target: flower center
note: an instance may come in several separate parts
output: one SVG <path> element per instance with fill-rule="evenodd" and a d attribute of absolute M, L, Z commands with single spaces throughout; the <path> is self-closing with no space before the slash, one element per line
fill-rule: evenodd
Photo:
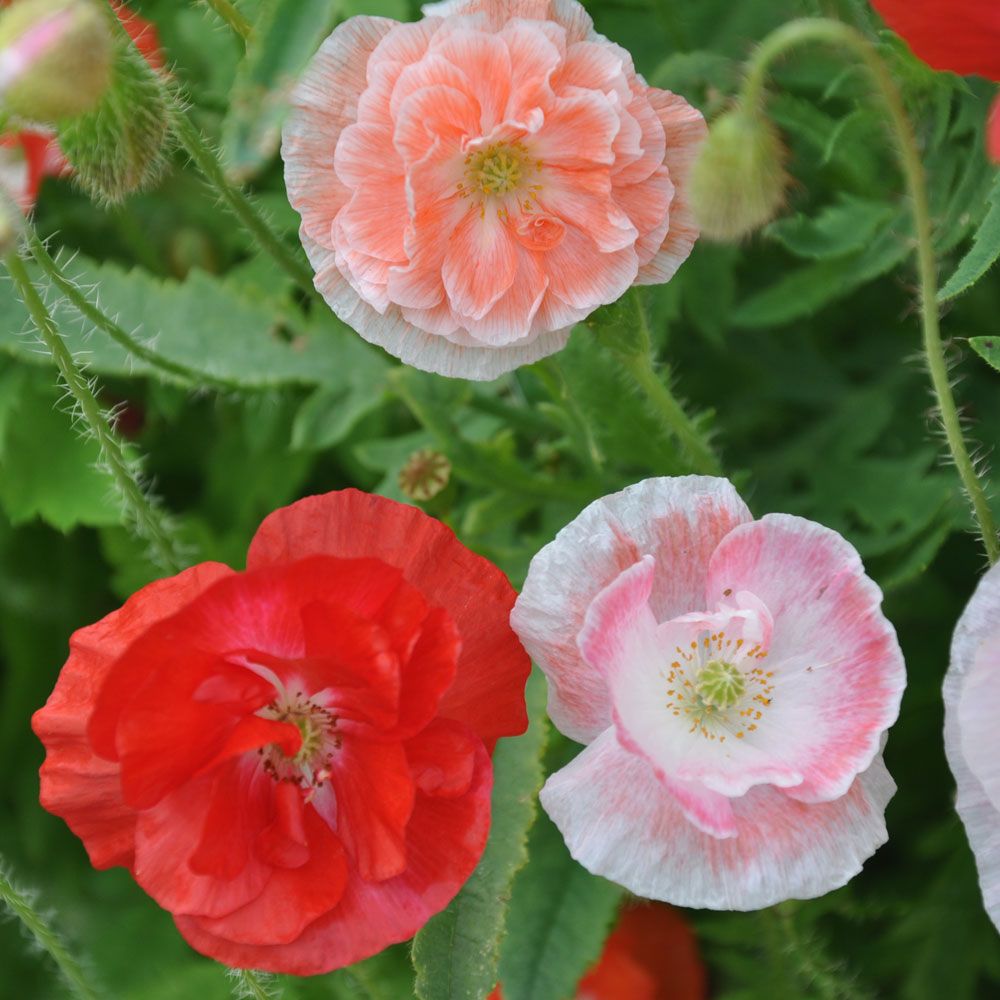
<path fill-rule="evenodd" d="M 734 665 L 723 660 L 711 660 L 696 673 L 694 688 L 697 694 L 706 705 L 721 709 L 729 708 L 742 698 L 746 689 L 746 681 L 741 671 Z"/>
<path fill-rule="evenodd" d="M 472 155 L 467 161 L 467 173 L 473 186 L 478 188 L 484 195 L 504 195 L 520 187 L 524 171 L 522 160 L 516 148 L 503 144 L 496 144 Z"/>
<path fill-rule="evenodd" d="M 675 658 L 665 672 L 668 687 L 666 707 L 674 717 L 681 717 L 690 722 L 689 733 L 699 732 L 706 739 L 724 742 L 731 736 L 741 740 L 757 729 L 774 693 L 773 672 L 764 670 L 758 663 L 769 655 L 760 644 L 747 646 L 744 640 L 727 638 L 724 630 L 717 633 L 704 634 L 687 649 L 676 647 Z"/>
<path fill-rule="evenodd" d="M 263 759 L 264 770 L 276 781 L 291 781 L 302 787 L 317 788 L 329 779 L 333 752 L 341 746 L 341 737 L 336 731 L 337 717 L 329 710 L 311 700 L 301 692 L 292 694 L 284 690 L 274 701 L 259 713 L 263 716 L 295 725 L 302 737 L 301 745 L 295 756 L 287 756 L 276 743 L 257 751 Z"/>

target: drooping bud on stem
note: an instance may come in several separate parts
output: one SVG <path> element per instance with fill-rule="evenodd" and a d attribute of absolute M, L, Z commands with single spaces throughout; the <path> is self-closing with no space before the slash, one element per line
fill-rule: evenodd
<path fill-rule="evenodd" d="M 113 44 L 106 10 L 94 0 L 21 0 L 0 15 L 0 107 L 4 112 L 29 121 L 53 124 L 86 113 L 99 102 L 108 88 Z"/>
<path fill-rule="evenodd" d="M 729 242 L 740 240 L 773 219 L 783 205 L 788 176 L 784 168 L 785 152 L 778 130 L 766 115 L 762 107 L 740 103 L 722 115 L 712 124 L 692 173 L 690 188 L 691 201 L 703 234 L 710 239 Z"/>
<path fill-rule="evenodd" d="M 123 31 L 115 41 L 110 84 L 101 101 L 94 109 L 60 126 L 58 132 L 60 147 L 73 168 L 78 183 L 93 199 L 105 204 L 119 204 L 131 195 L 150 186 L 158 180 L 166 164 L 165 152 L 170 130 L 170 110 L 164 84 Z"/>

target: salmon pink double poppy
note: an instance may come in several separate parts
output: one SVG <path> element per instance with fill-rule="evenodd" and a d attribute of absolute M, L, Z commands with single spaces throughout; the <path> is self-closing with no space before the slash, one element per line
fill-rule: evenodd
<path fill-rule="evenodd" d="M 593 503 L 534 558 L 511 620 L 515 630 L 549 679 L 549 714 L 563 734 L 588 745 L 570 764 L 547 779 L 540 801 L 563 834 L 571 853 L 583 866 L 644 896 L 687 906 L 742 910 L 821 895 L 847 882 L 886 837 L 883 811 L 895 788 L 880 758 L 884 733 L 896 718 L 906 678 L 894 631 L 880 611 L 881 595 L 852 547 L 838 533 L 801 518 L 776 513 L 755 521 L 728 481 L 703 476 L 648 480 Z"/>
<path fill-rule="evenodd" d="M 918 57 L 935 69 L 965 75 L 976 74 L 1000 82 L 1000 5 L 994 0 L 873 0 L 873 5 L 889 26 L 905 40 Z M 1000 97 L 998 97 L 990 114 L 987 127 L 988 150 L 993 160 L 1000 163 Z"/>
<path fill-rule="evenodd" d="M 490 820 L 491 752 L 498 737 L 521 733 L 526 725 L 523 691 L 530 665 L 507 621 L 515 594 L 500 570 L 462 546 L 449 529 L 419 510 L 349 489 L 300 501 L 269 516 L 252 539 L 245 573 L 209 562 L 147 586 L 102 620 L 73 634 L 68 660 L 46 705 L 34 716 L 34 729 L 48 750 L 41 772 L 41 804 L 67 821 L 99 869 L 122 864 L 160 905 L 171 912 L 181 933 L 196 949 L 229 965 L 307 975 L 349 964 L 407 938 L 449 902 L 479 862 Z"/>
<path fill-rule="evenodd" d="M 455 0 L 425 8 L 426 18 L 410 25 L 373 17 L 351 17 L 325 42 L 296 92 L 282 143 L 289 198 L 302 217 L 301 238 L 314 267 L 316 285 L 337 315 L 367 339 L 416 367 L 454 377 L 490 379 L 562 348 L 573 325 L 632 286 L 668 281 L 692 249 L 698 231 L 685 195 L 688 172 L 705 131 L 702 115 L 678 96 L 646 85 L 627 52 L 594 31 L 590 17 L 576 0 Z"/>

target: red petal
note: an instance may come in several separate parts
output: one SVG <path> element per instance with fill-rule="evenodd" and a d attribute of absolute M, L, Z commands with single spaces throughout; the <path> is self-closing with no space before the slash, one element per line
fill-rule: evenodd
<path fill-rule="evenodd" d="M 207 934 L 218 935 L 249 953 L 257 952 L 257 946 L 273 948 L 296 940 L 309 925 L 335 908 L 343 895 L 348 873 L 344 851 L 338 839 L 313 810 L 307 808 L 303 815 L 303 834 L 308 844 L 308 858 L 300 867 L 275 869 L 262 892 L 246 906 L 217 919 L 175 917 L 184 934 L 184 923 L 198 924 Z"/>
<path fill-rule="evenodd" d="M 299 975 L 315 975 L 354 963 L 391 945 L 409 939 L 431 916 L 445 908 L 465 882 L 483 854 L 489 827 L 492 768 L 483 748 L 477 749 L 474 781 L 467 794 L 453 799 L 419 795 L 407 831 L 407 868 L 401 875 L 383 882 L 367 883 L 355 875 L 350 876 L 343 896 L 335 907 L 305 928 L 299 937 L 281 946 L 248 946 L 227 937 L 223 921 L 214 924 L 190 916 L 175 918 L 180 931 L 194 948 L 228 965 Z M 297 898 L 293 889 L 287 897 L 286 905 Z"/>
<path fill-rule="evenodd" d="M 977 74 L 1000 81 L 1000 7 L 995 0 L 873 0 L 873 5 L 891 28 L 903 37 L 916 55 L 935 69 L 955 72 L 963 75 Z"/>
<path fill-rule="evenodd" d="M 461 644 L 458 631 L 447 612 L 440 608 L 435 608 L 427 615 L 409 661 L 404 665 L 402 680 L 403 687 L 400 699 L 400 716 L 397 733 L 403 739 L 420 732 L 434 718 L 443 695 L 454 681 Z"/>
<path fill-rule="evenodd" d="M 133 640 L 156 622 L 193 600 L 217 580 L 233 572 L 219 563 L 204 563 L 173 577 L 152 583 L 131 596 L 124 606 L 95 624 L 74 633 L 70 640 L 70 655 L 45 706 L 33 715 L 32 727 L 47 749 L 47 757 L 41 769 L 41 803 L 47 810 L 64 818 L 75 834 L 84 842 L 94 866 L 100 868 L 132 864 L 135 813 L 122 801 L 118 765 L 96 757 L 87 738 L 87 727 L 101 686 L 119 656 Z"/>
<path fill-rule="evenodd" d="M 482 743 L 473 732 L 463 725 L 449 720 L 437 719 L 416 737 L 407 741 L 405 747 L 411 770 L 420 792 L 432 795 L 450 797 L 464 794 L 471 785 L 475 765 L 477 744 Z"/>
<path fill-rule="evenodd" d="M 162 70 L 165 64 L 165 60 L 160 45 L 157 29 L 153 24 L 131 11 L 126 5 L 118 0 L 111 0 L 111 5 L 122 24 L 140 52 L 153 69 Z"/>
<path fill-rule="evenodd" d="M 303 795 L 297 786 L 287 781 L 276 782 L 272 797 L 272 804 L 274 808 L 274 818 L 256 839 L 255 849 L 258 856 L 269 865 L 285 869 L 299 868 L 309 860 L 310 850 L 305 831 Z M 238 803 L 233 803 L 234 807 L 238 807 Z"/>
<path fill-rule="evenodd" d="M 337 829 L 362 878 L 369 881 L 381 881 L 400 874 L 407 867 L 406 840 L 407 825 L 413 811 L 415 790 L 406 755 L 400 743 L 379 743 L 346 736 L 332 763 L 332 780 L 336 795 Z"/>
<path fill-rule="evenodd" d="M 465 548 L 447 527 L 416 508 L 352 489 L 304 499 L 269 516 L 259 528 L 248 553 L 248 568 L 255 570 L 319 554 L 350 558 L 374 557 L 402 570 L 406 581 L 421 592 L 429 604 L 445 608 L 457 627 L 463 643 L 455 680 L 441 702 L 439 714 L 467 723 L 478 733 L 491 751 L 498 737 L 523 733 L 527 724 L 523 692 L 531 663 L 509 626 L 509 615 L 516 595 L 499 568 Z"/>
<path fill-rule="evenodd" d="M 994 101 L 990 113 L 987 126 L 987 152 L 991 159 L 1000 166 L 1000 95 Z"/>

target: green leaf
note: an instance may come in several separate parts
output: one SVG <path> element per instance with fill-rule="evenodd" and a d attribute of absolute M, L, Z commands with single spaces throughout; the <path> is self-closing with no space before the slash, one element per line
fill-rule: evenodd
<path fill-rule="evenodd" d="M 507 935 L 501 955 L 500 974 L 505 1000 L 562 1000 L 573 995 L 577 983 L 599 956 L 623 895 L 621 887 L 590 874 L 570 857 L 559 830 L 542 814 L 532 831 L 529 843 L 529 863 L 521 871 L 515 883 L 507 918 Z"/>
<path fill-rule="evenodd" d="M 969 343 L 973 350 L 990 365 L 994 369 L 1000 371 L 1000 339 L 993 337 L 974 337 L 969 339 Z"/>
<path fill-rule="evenodd" d="M 267 0 L 255 23 L 255 31 L 237 75 L 228 112 L 222 126 L 222 148 L 228 174 L 242 184 L 257 174 L 278 152 L 282 124 L 287 113 L 289 96 L 307 63 L 333 28 L 340 10 L 339 4 L 326 0 Z"/>
<path fill-rule="evenodd" d="M 64 533 L 78 524 L 95 526 L 119 524 L 122 514 L 111 477 L 98 466 L 100 451 L 96 442 L 80 435 L 53 375 L 23 369 L 19 375 L 4 380 L 6 424 L 0 444 L 0 502 L 14 525 L 40 517 Z"/>
<path fill-rule="evenodd" d="M 955 271 L 940 290 L 937 297 L 940 302 L 947 301 L 968 290 L 990 269 L 1000 256 L 1000 173 L 997 173 L 989 196 L 990 208 L 974 237 L 972 246 Z"/>
<path fill-rule="evenodd" d="M 302 317 L 289 307 L 254 297 L 202 271 L 191 271 L 184 283 L 161 280 L 138 268 L 127 272 L 117 266 L 78 259 L 66 269 L 82 288 L 94 288 L 91 296 L 118 324 L 164 357 L 238 389 L 261 389 L 290 384 L 347 385 L 352 369 L 383 357 L 332 316 L 321 313 L 304 331 Z M 99 375 L 122 376 L 148 375 L 169 380 L 174 377 L 136 357 L 88 322 L 50 290 L 46 297 L 73 354 L 85 358 L 89 370 Z M 0 311 L 5 321 L 0 327 L 0 350 L 32 362 L 44 361 L 33 340 L 20 333 L 28 319 L 10 283 L 0 283 Z"/>
<path fill-rule="evenodd" d="M 481 862 L 454 901 L 419 932 L 413 943 L 413 962 L 417 971 L 416 994 L 423 1000 L 481 1000 L 496 986 L 498 957 L 507 901 L 514 876 L 527 860 L 527 836 L 537 811 L 537 794 L 543 779 L 541 759 L 547 725 L 544 717 L 545 681 L 536 670 L 529 679 L 526 692 L 530 723 L 527 733 L 519 738 L 501 740 L 494 754 L 495 780 L 492 801 L 492 831 Z"/>
<path fill-rule="evenodd" d="M 909 248 L 901 231 L 890 224 L 864 250 L 852 256 L 829 259 L 789 272 L 775 283 L 747 299 L 732 313 L 732 320 L 737 326 L 752 327 L 780 326 L 812 314 L 832 302 L 845 297 L 859 287 L 892 270 L 908 256 Z"/>
<path fill-rule="evenodd" d="M 796 256 L 814 259 L 821 259 L 844 256 L 862 250 L 895 213 L 893 207 L 884 203 L 841 193 L 836 201 L 822 210 L 819 215 L 812 217 L 802 214 L 782 219 L 768 226 L 764 234 L 775 239 Z"/>

